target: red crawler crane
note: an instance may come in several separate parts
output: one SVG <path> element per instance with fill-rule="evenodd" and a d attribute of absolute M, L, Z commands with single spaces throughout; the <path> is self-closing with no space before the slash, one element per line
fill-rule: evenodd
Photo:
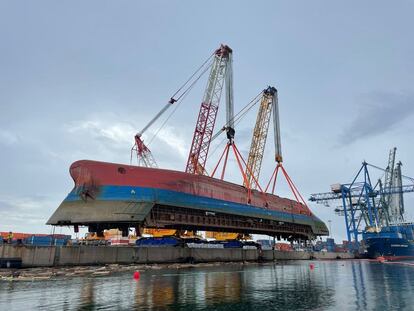
<path fill-rule="evenodd" d="M 226 101 L 227 117 L 228 123 L 226 127 L 233 128 L 233 96 L 232 73 L 232 50 L 226 45 L 222 45 L 215 51 L 214 60 L 211 68 L 207 85 L 201 106 L 194 134 L 193 139 L 186 166 L 186 172 L 196 174 L 205 174 L 205 167 L 213 132 L 222 92 L 224 85 L 226 85 Z"/>
<path fill-rule="evenodd" d="M 211 68 L 210 73 L 209 83 L 206 90 L 199 119 L 205 119 L 209 126 L 201 126 L 197 132 L 202 135 L 197 136 L 197 141 L 201 142 L 203 147 L 201 150 L 205 150 L 205 142 L 207 137 L 212 138 L 209 129 L 213 130 L 222 88 L 225 79 L 228 86 L 232 79 L 228 80 L 231 75 L 231 66 L 227 66 L 231 63 L 231 49 L 227 46 L 223 45 L 207 58 L 207 59 L 187 80 L 171 97 L 169 101 L 154 117 L 140 132 L 135 135 L 135 143 L 131 150 L 131 165 L 134 154 L 136 154 L 138 165 L 156 168 L 157 164 L 150 150 L 144 143 L 142 136 L 146 130 L 150 127 L 173 105 L 178 106 L 202 76 Z M 206 158 L 208 149 L 208 145 L 206 150 L 203 154 L 202 158 Z M 230 97 L 232 103 L 232 93 L 227 92 L 229 98 Z M 197 151 L 201 148 L 195 148 Z M 164 123 L 168 121 L 169 117 Z M 199 167 L 194 165 L 195 168 Z"/>
<path fill-rule="evenodd" d="M 172 105 L 177 101 L 172 97 L 169 101 L 153 119 L 143 128 L 141 132 L 137 133 L 134 138 L 135 139 L 135 143 L 131 149 L 131 156 L 130 160 L 132 165 L 133 154 L 136 153 L 137 160 L 139 166 L 143 166 L 148 167 L 157 168 L 158 166 L 149 148 L 145 145 L 143 140 L 141 139 L 142 135 L 154 122 L 158 120 L 161 115 Z"/>

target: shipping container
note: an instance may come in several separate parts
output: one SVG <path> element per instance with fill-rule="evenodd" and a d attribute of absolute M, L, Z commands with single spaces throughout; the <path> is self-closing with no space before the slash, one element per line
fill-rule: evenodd
<path fill-rule="evenodd" d="M 183 246 L 183 243 L 184 244 L 182 240 L 176 237 L 169 237 L 155 238 L 149 237 L 151 238 L 141 238 L 136 241 L 136 245 L 139 247 L 172 247 Z"/>

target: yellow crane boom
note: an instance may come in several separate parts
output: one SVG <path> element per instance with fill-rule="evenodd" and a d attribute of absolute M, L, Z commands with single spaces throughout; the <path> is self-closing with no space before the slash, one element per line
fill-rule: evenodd
<path fill-rule="evenodd" d="M 249 186 L 254 189 L 257 189 L 257 185 L 256 182 L 251 182 L 255 180 L 258 181 L 260 173 L 263 156 L 267 137 L 271 114 L 277 100 L 277 92 L 276 88 L 270 86 L 263 91 L 255 126 L 254 128 L 252 140 L 248 158 L 247 165 L 251 170 L 246 170 L 247 179 L 249 184 L 244 183 L 245 188 Z"/>

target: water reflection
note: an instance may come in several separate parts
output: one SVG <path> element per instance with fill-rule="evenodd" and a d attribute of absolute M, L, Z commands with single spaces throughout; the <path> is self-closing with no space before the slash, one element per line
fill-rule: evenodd
<path fill-rule="evenodd" d="M 351 264 L 352 276 L 353 286 L 355 301 L 356 310 L 367 310 L 368 305 L 366 292 L 364 275 L 363 266 L 360 264 L 356 262 L 352 262 Z"/>
<path fill-rule="evenodd" d="M 142 277 L 135 285 L 135 306 L 139 307 L 154 308 L 166 308 L 183 307 L 192 305 L 203 306 L 207 306 L 218 301 L 225 303 L 236 302 L 240 300 L 242 295 L 242 283 L 240 271 L 235 271 L 233 267 L 229 269 L 233 271 L 210 270 L 204 271 L 199 271 L 198 269 L 169 271 L 156 273 Z"/>
<path fill-rule="evenodd" d="M 199 310 L 215 308 L 222 306 L 232 306 L 238 309 L 247 309 L 253 305 L 264 306 L 268 309 L 284 307 L 285 310 L 297 310 L 304 306 L 308 309 L 313 308 L 327 307 L 333 302 L 334 291 L 319 283 L 323 280 L 316 276 L 314 272 L 310 270 L 307 265 L 293 265 L 289 266 L 272 264 L 261 266 L 233 267 L 227 266 L 225 270 L 221 268 L 205 268 L 201 270 L 197 269 L 153 274 L 150 278 L 142 279 L 135 284 L 135 306 L 151 309 L 164 308 L 164 309 L 177 308 L 184 310 Z"/>
<path fill-rule="evenodd" d="M 372 295 L 372 303 L 378 307 L 385 306 L 390 310 L 413 310 L 414 298 L 414 267 L 401 266 L 391 263 L 387 264 L 383 264 L 375 263 L 377 264 L 365 265 L 364 267 L 367 272 L 367 283 L 370 283 Z"/>
<path fill-rule="evenodd" d="M 95 307 L 95 294 L 94 290 L 95 284 L 94 279 L 86 278 L 85 278 L 82 283 L 82 284 L 79 297 L 80 302 L 80 306 L 77 310 L 89 310 Z"/>
<path fill-rule="evenodd" d="M 243 265 L 167 270 L 155 270 L 143 271 L 139 282 L 133 281 L 131 273 L 99 278 L 83 278 L 61 279 L 57 281 L 37 282 L 0 282 L 0 310 L 45 309 L 86 310 L 108 309 L 127 310 L 133 309 L 142 310 L 212 310 L 216 309 L 237 310 L 391 310 L 409 310 L 414 302 L 414 267 L 402 266 L 361 261 L 314 262 L 315 268 L 309 269 L 309 262 L 290 262 L 283 264 Z"/>

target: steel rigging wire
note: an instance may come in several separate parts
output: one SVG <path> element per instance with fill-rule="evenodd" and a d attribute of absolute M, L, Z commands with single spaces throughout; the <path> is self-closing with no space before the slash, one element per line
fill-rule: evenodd
<path fill-rule="evenodd" d="M 189 86 L 177 99 L 176 101 L 177 103 L 172 111 L 157 130 L 150 140 L 148 144 L 148 146 L 150 145 L 167 123 L 175 112 L 176 112 L 180 105 L 184 100 L 199 80 L 210 68 L 212 64 L 212 61 L 199 75 Z M 192 78 L 195 75 L 193 74 Z M 178 92 L 174 93 L 177 94 L 177 93 Z"/>
<path fill-rule="evenodd" d="M 260 98 L 260 97 L 263 93 L 263 91 L 261 91 L 233 117 L 233 119 L 235 126 L 241 122 L 241 121 L 252 108 L 259 102 Z M 208 156 L 207 159 L 208 159 L 217 152 L 218 149 L 223 143 L 227 138 L 228 137 L 224 137 Z M 224 132 L 226 127 L 229 124 L 227 123 L 222 127 L 223 128 L 219 131 L 212 137 L 211 141 L 215 140 L 218 136 Z"/>

